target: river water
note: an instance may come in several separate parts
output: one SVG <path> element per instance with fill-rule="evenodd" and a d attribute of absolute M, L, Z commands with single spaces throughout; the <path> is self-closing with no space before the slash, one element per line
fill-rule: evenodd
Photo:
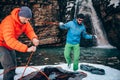
<path fill-rule="evenodd" d="M 92 47 L 85 48 L 81 47 L 80 51 L 81 50 L 80 58 L 79 62 L 82 63 L 84 62 L 87 63 L 85 62 L 90 63 L 101 64 L 112 67 L 112 68 L 119 69 L 120 71 L 120 50 L 114 48 L 108 49 L 110 48 L 90 48 Z M 32 58 L 29 64 L 30 65 L 38 66 L 43 65 L 51 65 L 56 64 L 65 63 L 64 54 L 63 56 L 64 48 L 65 47 L 51 47 L 43 48 L 39 47 L 32 57 Z M 18 65 L 23 65 L 23 66 L 27 63 L 28 59 L 28 58 L 30 55 L 30 53 L 17 53 L 17 59 Z M 73 56 L 71 53 L 71 57 Z"/>

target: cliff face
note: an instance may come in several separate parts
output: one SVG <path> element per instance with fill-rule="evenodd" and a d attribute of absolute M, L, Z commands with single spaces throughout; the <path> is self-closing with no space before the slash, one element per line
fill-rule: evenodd
<path fill-rule="evenodd" d="M 96 10 L 96 11 L 98 15 L 101 19 L 103 21 L 103 25 L 105 26 L 103 26 L 107 34 L 107 38 L 108 38 L 110 44 L 118 48 L 119 50 L 120 48 L 120 43 L 119 45 L 120 41 L 120 34 L 119 36 L 120 32 L 120 1 L 118 2 L 114 2 L 117 4 L 111 4 L 111 1 L 115 1 L 113 0 L 109 1 L 111 0 L 91 0 L 93 1 L 93 5 Z"/>

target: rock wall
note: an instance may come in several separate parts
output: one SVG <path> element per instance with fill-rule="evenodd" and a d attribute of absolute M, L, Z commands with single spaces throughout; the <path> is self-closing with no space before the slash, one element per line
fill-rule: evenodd
<path fill-rule="evenodd" d="M 26 0 L 20 0 L 22 1 L 16 0 L 12 0 L 6 1 L 8 0 L 3 0 L 1 1 L 0 2 L 0 11 L 1 9 L 0 16 L 0 21 L 11 12 L 13 8 L 22 6 L 26 5 L 30 7 L 32 9 L 33 15 L 33 20 L 32 18 L 31 23 L 34 29 L 36 34 L 37 34 L 40 41 L 40 45 L 47 45 L 51 44 L 55 46 L 60 45 L 61 45 L 66 41 L 62 39 L 64 38 L 62 38 L 64 34 L 64 33 L 63 31 L 63 35 L 60 35 L 62 32 L 61 33 L 57 25 L 54 25 L 54 23 L 59 21 L 60 19 L 60 14 L 59 5 L 57 0 L 28 0 L 30 1 Z M 21 41 L 30 46 L 31 45 L 32 45 L 30 40 L 24 35 L 23 35 L 18 39 Z M 16 5 L 13 5 L 14 4 Z"/>
<path fill-rule="evenodd" d="M 51 23 L 58 22 L 59 16 L 59 9 L 58 2 L 55 0 L 48 0 L 44 1 L 46 0 L 42 1 L 41 0 L 35 4 L 33 4 L 32 9 L 34 15 L 33 16 L 34 23 L 36 34 L 37 32 L 40 42 L 40 44 L 50 44 L 59 43 L 60 41 L 59 34 L 58 36 L 59 32 L 58 26 L 57 26 Z"/>

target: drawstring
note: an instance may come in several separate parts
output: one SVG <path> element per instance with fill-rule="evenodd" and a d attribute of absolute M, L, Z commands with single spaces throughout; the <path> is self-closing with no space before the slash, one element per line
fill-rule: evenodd
<path fill-rule="evenodd" d="M 30 61 L 34 53 L 33 51 L 28 59 L 28 61 L 26 65 L 22 75 L 20 79 L 21 80 L 22 80 L 22 79 L 27 68 L 29 63 L 30 63 Z M 46 74 L 44 72 L 40 71 L 38 72 L 42 73 L 48 80 L 50 80 Z"/>
<path fill-rule="evenodd" d="M 35 53 L 33 51 L 32 53 L 28 59 L 28 61 L 24 70 L 20 79 L 21 80 L 22 80 L 22 76 L 23 77 L 26 70 L 31 59 L 33 54 Z"/>

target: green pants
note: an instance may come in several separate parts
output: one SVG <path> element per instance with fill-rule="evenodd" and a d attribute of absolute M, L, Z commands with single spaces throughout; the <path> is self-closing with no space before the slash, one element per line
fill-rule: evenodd
<path fill-rule="evenodd" d="M 65 58 L 67 63 L 70 64 L 72 63 L 71 60 L 70 54 L 73 49 L 73 57 L 74 55 L 73 59 L 74 57 L 73 64 L 73 69 L 74 71 L 78 70 L 78 66 L 80 53 L 80 48 L 79 44 L 73 45 L 68 43 L 65 45 L 64 56 Z"/>

